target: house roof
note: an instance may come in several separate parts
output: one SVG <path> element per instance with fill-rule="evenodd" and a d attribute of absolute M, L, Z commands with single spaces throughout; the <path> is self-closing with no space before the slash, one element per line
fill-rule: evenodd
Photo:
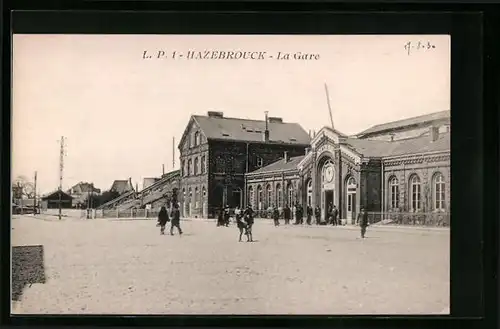
<path fill-rule="evenodd" d="M 133 190 L 133 188 L 131 185 L 129 180 L 115 180 L 112 185 L 110 189 L 116 191 L 121 194 Z"/>
<path fill-rule="evenodd" d="M 297 169 L 297 167 L 300 162 L 305 156 L 299 156 L 295 157 L 291 157 L 286 163 L 283 158 L 262 168 L 256 170 L 250 173 L 251 174 L 258 174 L 270 172 L 281 171 L 285 171 L 290 170 Z"/>
<path fill-rule="evenodd" d="M 72 189 L 77 191 L 77 193 L 82 193 L 95 192 L 100 193 L 100 189 L 95 188 L 93 185 L 93 183 L 83 182 L 79 182 L 79 183 L 75 185 L 71 188 L 68 191 L 68 192 L 72 190 Z"/>
<path fill-rule="evenodd" d="M 261 142 L 263 133 L 265 129 L 265 120 L 254 120 L 237 118 L 221 117 L 214 117 L 195 115 L 192 116 L 197 123 L 207 139 L 230 140 L 234 140 L 252 142 Z M 274 142 L 290 144 L 306 145 L 310 143 L 310 135 L 297 123 L 275 122 L 269 122 L 268 125 L 270 142 Z"/>
<path fill-rule="evenodd" d="M 58 195 L 58 193 L 63 193 L 61 194 L 65 196 L 69 199 L 73 199 L 73 197 L 67 193 L 63 191 L 56 190 L 56 191 L 51 192 L 43 196 L 42 195 L 42 200 L 46 200 L 56 195 Z"/>
<path fill-rule="evenodd" d="M 450 117 L 450 110 L 435 112 L 434 113 L 418 116 L 396 121 L 386 123 L 373 126 L 357 134 L 356 136 L 362 136 L 370 134 L 378 133 L 390 130 L 398 129 L 410 126 L 427 123 L 440 120 L 449 119 Z"/>
<path fill-rule="evenodd" d="M 426 135 L 415 138 L 393 141 L 382 141 L 361 139 L 351 138 L 347 138 L 346 143 L 354 148 L 354 150 L 366 157 L 384 157 L 428 152 L 439 151 L 446 151 L 450 150 L 450 132 L 440 134 L 437 140 L 433 142 L 430 141 L 430 137 Z"/>

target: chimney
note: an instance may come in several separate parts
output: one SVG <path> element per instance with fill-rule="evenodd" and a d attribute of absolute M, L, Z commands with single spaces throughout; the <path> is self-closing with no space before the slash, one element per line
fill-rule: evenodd
<path fill-rule="evenodd" d="M 223 118 L 223 112 L 213 111 L 208 111 L 207 114 L 209 117 L 218 118 Z"/>
<path fill-rule="evenodd" d="M 435 142 L 439 137 L 439 128 L 434 126 L 431 126 L 430 129 L 430 134 L 431 142 Z"/>
<path fill-rule="evenodd" d="M 394 140 L 394 134 L 391 134 L 390 137 L 390 141 L 393 142 Z"/>
<path fill-rule="evenodd" d="M 265 129 L 263 138 L 265 143 L 269 142 L 269 136 L 268 119 L 268 111 L 265 111 Z"/>
<path fill-rule="evenodd" d="M 305 149 L 305 155 L 308 155 L 310 151 L 310 148 L 308 147 L 306 148 Z"/>
<path fill-rule="evenodd" d="M 269 117 L 269 123 L 283 123 L 283 119 L 279 117 Z"/>
<path fill-rule="evenodd" d="M 288 158 L 288 153 L 286 150 L 284 153 L 284 162 L 287 163 L 289 159 Z"/>
<path fill-rule="evenodd" d="M 162 164 L 162 175 L 165 175 L 165 166 L 166 165 Z"/>

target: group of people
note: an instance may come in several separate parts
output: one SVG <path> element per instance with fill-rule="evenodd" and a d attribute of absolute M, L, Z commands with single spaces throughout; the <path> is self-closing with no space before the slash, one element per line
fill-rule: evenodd
<path fill-rule="evenodd" d="M 252 227 L 254 223 L 254 212 L 250 204 L 243 210 L 236 206 L 234 213 L 237 226 L 239 230 L 239 240 L 241 243 L 243 234 L 247 237 L 247 242 L 253 242 Z M 166 224 L 171 221 L 170 235 L 174 235 L 174 228 L 178 229 L 179 235 L 183 234 L 180 224 L 180 212 L 178 204 L 174 203 L 171 212 L 170 216 L 165 206 L 162 206 L 158 216 L 158 226 L 160 226 L 160 234 L 164 235 Z M 316 219 L 316 225 L 321 225 L 321 210 L 319 206 L 314 209 L 308 204 L 306 211 L 307 224 L 311 225 L 313 213 Z M 323 225 L 331 224 L 332 225 L 341 225 L 340 220 L 337 219 L 338 215 L 338 210 L 335 205 L 330 204 L 327 213 L 328 219 Z M 363 207 L 357 217 L 357 222 L 360 226 L 361 230 L 361 237 L 364 238 L 366 233 L 366 229 L 368 225 L 368 215 Z M 216 226 L 224 226 L 228 227 L 230 222 L 230 210 L 227 206 L 224 210 L 220 209 Z M 295 225 L 303 224 L 303 211 L 302 206 L 298 205 L 294 207 L 295 209 Z M 291 209 L 286 205 L 283 209 L 283 215 L 286 225 L 290 224 L 291 216 Z M 280 212 L 277 207 L 273 206 L 272 216 L 275 226 L 279 226 Z"/>
<path fill-rule="evenodd" d="M 238 205 L 234 211 L 234 215 L 239 232 L 239 242 L 241 242 L 244 233 L 247 238 L 247 242 L 253 242 L 252 229 L 254 222 L 254 213 L 252 208 L 249 204 L 243 211 Z M 230 210 L 228 206 L 223 210 L 219 210 L 217 222 L 217 226 L 223 226 L 228 227 L 230 222 Z"/>
<path fill-rule="evenodd" d="M 180 212 L 178 204 L 174 203 L 171 210 L 170 215 L 166 207 L 162 206 L 158 215 L 158 226 L 160 226 L 160 234 L 163 235 L 165 234 L 165 228 L 167 223 L 171 221 L 170 235 L 174 235 L 174 228 L 177 228 L 179 235 L 182 235 L 182 230 L 180 226 Z"/>
<path fill-rule="evenodd" d="M 315 225 L 342 225 L 341 221 L 338 217 L 339 212 L 336 206 L 331 204 L 327 211 L 326 221 L 322 222 L 321 219 L 321 209 L 318 205 L 313 211 L 312 205 L 308 205 L 306 208 L 306 221 L 307 225 L 312 225 L 312 221 L 313 215 L 315 218 Z M 295 215 L 295 220 L 294 225 L 304 224 L 304 210 L 300 204 L 293 206 L 293 210 L 287 205 L 283 207 L 282 211 L 277 207 L 273 205 L 271 208 L 273 221 L 275 226 L 281 225 L 279 220 L 282 216 L 284 219 L 285 225 L 289 225 L 292 218 L 292 213 L 296 214 Z"/>

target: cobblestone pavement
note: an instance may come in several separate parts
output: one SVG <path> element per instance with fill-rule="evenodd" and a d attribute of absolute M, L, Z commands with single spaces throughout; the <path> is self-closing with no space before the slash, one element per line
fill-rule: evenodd
<path fill-rule="evenodd" d="M 15 313 L 75 314 L 340 314 L 437 314 L 449 311 L 449 231 L 389 230 L 368 229 L 367 239 L 359 239 L 359 230 L 330 227 L 285 226 L 275 227 L 266 222 L 257 222 L 253 228 L 255 243 L 237 242 L 238 231 L 236 227 L 216 227 L 215 222 L 181 221 L 185 234 L 181 236 L 160 235 L 154 220 L 75 220 L 52 221 L 23 217 L 13 219 L 12 245 L 43 245 L 46 276 L 46 284 L 35 283 L 25 288 L 20 302 L 15 305 Z"/>

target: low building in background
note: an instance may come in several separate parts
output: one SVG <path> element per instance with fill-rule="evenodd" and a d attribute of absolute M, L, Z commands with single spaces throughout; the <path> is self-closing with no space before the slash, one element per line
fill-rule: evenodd
<path fill-rule="evenodd" d="M 67 193 L 63 191 L 58 190 L 41 197 L 41 209 L 54 209 L 59 208 L 60 203 L 62 209 L 68 209 L 72 208 L 73 197 Z"/>

